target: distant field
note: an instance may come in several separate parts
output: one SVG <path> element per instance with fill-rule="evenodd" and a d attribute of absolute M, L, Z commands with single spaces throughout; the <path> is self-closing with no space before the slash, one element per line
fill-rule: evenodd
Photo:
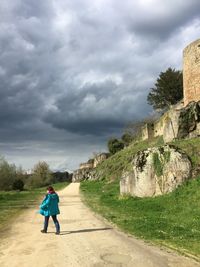
<path fill-rule="evenodd" d="M 0 191 L 0 230 L 4 228 L 10 220 L 11 221 L 18 214 L 22 211 L 29 208 L 34 207 L 39 205 L 39 199 L 43 197 L 46 192 L 46 187 L 42 187 L 44 188 L 34 189 L 30 191 L 20 191 L 22 192 L 10 191 L 8 192 Z M 53 185 L 56 190 L 59 190 L 67 186 L 70 183 L 64 182 L 62 183 L 58 183 Z"/>

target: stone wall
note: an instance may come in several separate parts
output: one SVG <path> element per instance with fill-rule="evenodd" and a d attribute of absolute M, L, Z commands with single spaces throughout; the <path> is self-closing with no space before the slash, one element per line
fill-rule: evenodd
<path fill-rule="evenodd" d="M 183 54 L 183 76 L 184 96 L 184 104 L 185 106 L 192 101 L 196 102 L 200 100 L 200 39 L 198 39 L 190 44 L 184 49 Z"/>
<path fill-rule="evenodd" d="M 78 169 L 73 172 L 72 181 L 73 182 L 79 182 L 85 180 L 92 180 L 101 179 L 101 174 L 96 172 L 96 168 L 98 164 L 105 160 L 109 157 L 109 153 L 99 153 L 101 154 L 97 154 L 93 159 L 89 159 L 86 163 L 82 163 L 79 165 L 79 169 Z"/>
<path fill-rule="evenodd" d="M 157 120 L 155 121 L 153 125 L 151 124 L 152 125 L 147 124 L 142 127 L 142 140 L 150 139 L 153 137 L 163 136 L 163 138 L 165 142 L 169 142 L 176 138 L 177 138 L 178 131 L 179 125 L 179 119 L 180 111 L 182 110 L 183 106 L 183 102 L 181 101 L 175 105 L 171 106 L 171 108 L 166 112 Z"/>
<path fill-rule="evenodd" d="M 168 113 L 165 113 L 164 115 L 159 118 L 159 119 L 155 121 L 154 126 L 154 137 L 163 136 L 163 132 L 166 120 L 168 116 Z"/>
<path fill-rule="evenodd" d="M 79 165 L 79 169 L 84 169 L 93 168 L 94 163 L 92 162 L 88 163 L 82 163 Z"/>
<path fill-rule="evenodd" d="M 148 123 L 146 124 L 142 127 L 141 132 L 142 140 L 150 139 L 154 137 L 154 124 L 152 123 Z"/>
<path fill-rule="evenodd" d="M 188 106 L 189 103 L 194 102 L 198 103 L 200 100 L 200 38 L 190 44 L 184 49 L 183 54 L 183 80 L 184 94 L 184 98 L 183 102 L 178 103 L 177 105 L 173 106 L 154 123 L 154 129 L 153 136 L 155 137 L 159 136 L 163 136 L 165 142 L 169 142 L 176 138 L 177 138 L 179 125 L 179 120 L 180 110 L 184 107 Z M 147 123 L 142 129 L 142 138 L 143 140 L 152 138 L 152 131 L 149 130 L 149 126 Z M 188 137 L 199 136 L 199 124 L 195 127 L 197 128 L 194 132 L 190 131 Z"/>
<path fill-rule="evenodd" d="M 99 154 L 94 157 L 94 166 L 92 167 L 96 168 L 98 164 L 105 160 L 109 157 L 109 153 L 101 153 Z"/>

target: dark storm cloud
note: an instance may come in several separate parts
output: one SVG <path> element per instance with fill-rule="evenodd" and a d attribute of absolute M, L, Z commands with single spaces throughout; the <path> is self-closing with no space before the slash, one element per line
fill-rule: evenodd
<path fill-rule="evenodd" d="M 200 9 L 199 1 L 173 1 L 145 0 L 135 1 L 95 0 L 76 1 L 66 0 L 48 1 L 16 0 L 1 0 L 0 6 L 0 150 L 14 160 L 18 152 L 22 159 L 26 155 L 36 157 L 37 153 L 43 157 L 53 154 L 57 155 L 57 162 L 66 154 L 69 160 L 71 153 L 76 163 L 84 158 L 91 151 L 103 148 L 108 136 L 121 134 L 122 129 L 128 122 L 140 119 L 147 116 L 151 113 L 151 109 L 146 102 L 146 97 L 155 80 L 159 73 L 169 67 L 181 68 L 182 50 L 188 43 L 199 37 L 200 23 L 198 16 Z M 74 166 L 73 162 L 69 163 Z"/>
<path fill-rule="evenodd" d="M 65 97 L 60 99 L 55 104 L 57 109 L 48 113 L 45 119 L 55 127 L 76 133 L 87 135 L 87 134 L 102 135 L 115 134 L 119 133 L 124 126 L 130 121 L 136 120 L 139 116 L 140 112 L 148 112 L 148 107 L 141 101 L 138 102 L 138 98 L 142 98 L 139 92 L 131 97 L 129 91 L 127 92 L 120 86 L 108 80 L 105 82 L 97 84 L 87 84 L 77 92 L 72 92 Z M 138 111 L 132 114 L 132 109 L 136 110 Z"/>
<path fill-rule="evenodd" d="M 160 40 L 164 39 L 163 41 L 175 32 L 181 27 L 182 27 L 193 20 L 199 18 L 200 4 L 199 0 L 185 1 L 180 0 L 176 1 L 171 0 L 167 1 L 152 0 L 142 1 L 138 1 L 136 4 L 131 1 L 127 1 L 130 3 L 128 5 L 124 5 L 124 3 L 119 3 L 120 10 L 126 10 L 126 20 L 128 28 L 133 34 L 137 34 L 147 38 L 156 38 Z"/>

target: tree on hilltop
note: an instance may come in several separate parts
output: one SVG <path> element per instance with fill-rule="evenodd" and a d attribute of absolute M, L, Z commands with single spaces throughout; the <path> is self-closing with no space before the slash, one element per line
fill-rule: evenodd
<path fill-rule="evenodd" d="M 148 94 L 147 101 L 150 105 L 152 105 L 155 110 L 165 110 L 169 109 L 170 105 L 174 105 L 175 104 L 183 98 L 183 76 L 181 71 L 170 68 L 168 68 L 165 72 L 161 72 L 155 83 L 155 87 L 151 89 L 150 93 Z"/>

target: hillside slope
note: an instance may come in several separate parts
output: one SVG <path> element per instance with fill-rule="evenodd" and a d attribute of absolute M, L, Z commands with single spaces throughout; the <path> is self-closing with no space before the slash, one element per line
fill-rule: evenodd
<path fill-rule="evenodd" d="M 122 171 L 130 167 L 130 161 L 137 151 L 150 147 L 162 145 L 162 139 L 156 139 L 149 143 L 145 141 L 134 144 L 119 152 L 100 164 L 96 170 L 101 174 L 102 180 L 94 181 L 86 181 L 81 183 L 81 188 L 85 202 L 95 211 L 101 214 L 106 218 L 114 223 L 127 232 L 150 241 L 177 249 L 183 253 L 188 253 L 200 257 L 200 179 L 199 169 L 200 163 L 200 141 L 198 137 L 190 140 L 180 140 L 172 143 L 180 148 L 188 155 L 191 160 L 193 168 L 193 178 L 178 188 L 173 192 L 169 194 L 152 198 L 145 198 L 123 197 L 119 196 L 119 181 Z"/>

